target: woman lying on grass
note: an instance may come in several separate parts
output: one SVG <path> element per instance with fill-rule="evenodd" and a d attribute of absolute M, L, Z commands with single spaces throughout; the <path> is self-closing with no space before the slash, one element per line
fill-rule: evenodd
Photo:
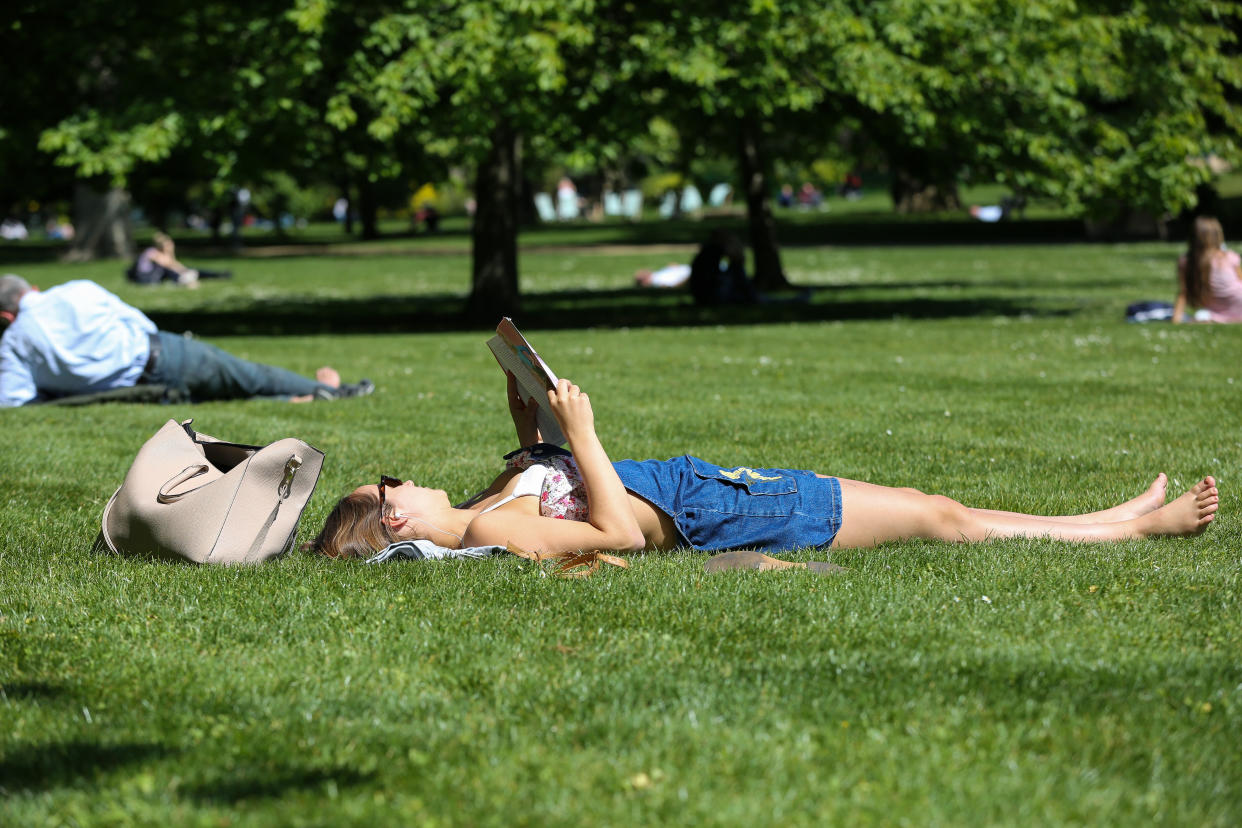
<path fill-rule="evenodd" d="M 384 476 L 378 485 L 363 485 L 337 503 L 313 545 L 329 557 L 367 556 L 395 541 L 425 539 L 444 547 L 508 545 L 549 554 L 585 550 L 667 550 L 687 546 L 703 552 L 742 548 L 776 552 L 809 547 L 853 548 L 912 538 L 973 542 L 992 538 L 1033 537 L 1075 542 L 1104 542 L 1156 536 L 1187 536 L 1204 532 L 1218 508 L 1218 492 L 1213 477 L 1206 477 L 1174 501 L 1165 504 L 1166 476 L 1161 473 L 1142 495 L 1112 508 L 1081 515 L 1046 517 L 966 507 L 947 497 L 786 469 L 722 467 L 688 456 L 662 461 L 610 461 L 596 433 L 589 397 L 566 379 L 548 394 L 548 405 L 567 438 L 572 453 L 539 442 L 534 401 L 524 402 L 509 376 L 509 406 L 522 448 L 507 456 L 507 468 L 483 490 L 457 507 L 450 504 L 447 492 Z"/>

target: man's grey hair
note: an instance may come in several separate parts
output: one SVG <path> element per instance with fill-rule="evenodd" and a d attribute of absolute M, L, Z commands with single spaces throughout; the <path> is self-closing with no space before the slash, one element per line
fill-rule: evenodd
<path fill-rule="evenodd" d="M 32 288 L 25 279 L 13 274 L 6 274 L 0 277 L 0 310 L 7 311 L 14 314 L 18 311 L 20 298 Z"/>

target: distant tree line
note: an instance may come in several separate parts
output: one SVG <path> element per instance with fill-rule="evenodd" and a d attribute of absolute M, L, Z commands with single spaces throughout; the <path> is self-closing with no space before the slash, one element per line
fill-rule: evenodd
<path fill-rule="evenodd" d="M 484 320 L 514 311 L 520 302 L 516 237 L 529 197 L 528 175 L 563 157 L 594 165 L 609 182 L 624 182 L 635 154 L 672 134 L 682 162 L 705 153 L 736 158 L 736 190 L 745 203 L 757 280 L 766 289 L 786 284 L 769 201 L 773 160 L 811 161 L 846 136 L 889 168 L 895 207 L 909 211 L 954 207 L 962 170 L 1032 197 L 1048 197 L 1083 215 L 1106 218 L 1132 210 L 1178 211 L 1194 204 L 1196 188 L 1211 178 L 1204 158 L 1237 161 L 1242 64 L 1238 51 L 1239 5 L 1208 0 L 1081 2 L 1066 0 L 755 0 L 737 4 L 688 0 L 257 0 L 246 3 L 172 0 L 151 7 L 113 1 L 19 0 L 8 13 L 0 45 L 16 71 L 5 79 L 0 116 L 3 203 L 56 191 L 75 191 L 80 255 L 106 252 L 133 191 L 155 201 L 192 187 L 220 201 L 234 184 L 275 173 L 306 185 L 330 182 L 355 198 L 365 236 L 375 235 L 377 204 L 394 181 L 438 180 L 452 164 L 472 170 L 476 202 L 470 313 Z"/>

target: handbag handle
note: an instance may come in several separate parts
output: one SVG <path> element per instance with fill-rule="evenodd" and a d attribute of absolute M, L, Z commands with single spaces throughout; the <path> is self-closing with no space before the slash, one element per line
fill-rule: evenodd
<path fill-rule="evenodd" d="M 191 479 L 206 473 L 210 467 L 205 464 L 199 464 L 187 467 L 164 484 L 157 493 L 157 502 L 166 504 L 174 502 L 195 489 L 173 494 L 170 490 Z"/>
<path fill-rule="evenodd" d="M 185 492 L 171 493 L 173 489 L 189 480 L 206 473 L 210 467 L 206 464 L 198 464 L 187 467 L 164 484 L 157 493 L 157 501 L 165 504 L 177 501 L 184 495 L 196 490 L 192 489 Z M 290 496 L 294 476 L 303 463 L 302 459 L 295 454 L 290 456 L 285 465 L 283 474 L 277 490 L 282 501 Z"/>

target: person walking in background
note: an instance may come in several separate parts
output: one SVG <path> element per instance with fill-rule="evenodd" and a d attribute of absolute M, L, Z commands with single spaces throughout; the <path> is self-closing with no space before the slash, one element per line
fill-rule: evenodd
<path fill-rule="evenodd" d="M 206 343 L 159 330 L 149 318 L 91 280 L 75 280 L 42 292 L 17 275 L 0 275 L 0 318 L 8 323 L 0 340 L 0 407 L 12 407 L 59 397 L 94 393 L 142 385 L 162 386 L 196 400 L 272 397 L 301 402 L 363 396 L 375 390 L 370 380 L 342 386 L 338 372 L 328 366 L 318 369 L 314 381 L 284 369 L 243 360 Z"/>
<path fill-rule="evenodd" d="M 233 194 L 231 206 L 232 228 L 232 245 L 234 249 L 240 249 L 242 242 L 241 231 L 248 218 L 250 208 L 251 194 L 248 188 L 243 186 L 236 189 Z"/>
<path fill-rule="evenodd" d="M 1178 294 L 1174 304 L 1172 322 L 1182 323 L 1188 307 L 1199 308 L 1194 320 L 1227 323 L 1242 322 L 1242 262 L 1237 252 L 1225 249 L 1223 231 L 1220 223 L 1215 217 L 1201 216 L 1195 220 L 1187 252 L 1178 259 Z"/>
<path fill-rule="evenodd" d="M 232 275 L 230 271 L 212 271 L 201 269 L 191 269 L 176 259 L 174 241 L 166 233 L 158 232 L 154 235 L 152 245 L 142 251 L 135 262 L 125 273 L 130 281 L 140 284 L 153 285 L 168 281 L 184 287 L 196 288 L 200 279 L 229 279 Z"/>

